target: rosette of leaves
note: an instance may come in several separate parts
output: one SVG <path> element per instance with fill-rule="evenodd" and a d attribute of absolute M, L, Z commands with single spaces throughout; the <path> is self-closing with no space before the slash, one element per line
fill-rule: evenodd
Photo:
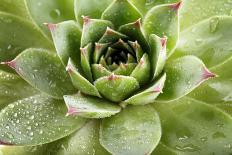
<path fill-rule="evenodd" d="M 0 0 L 0 59 L 1 63 L 0 72 L 0 154 L 15 155 L 40 154 L 57 154 L 80 155 L 90 154 L 137 155 L 152 154 L 156 155 L 195 154 L 230 154 L 232 150 L 231 90 L 231 36 L 232 20 L 230 16 L 232 3 L 226 0 L 185 0 L 181 9 L 182 2 L 177 0 L 100 0 L 55 0 L 51 1 L 39 0 Z M 216 76 L 217 73 L 218 78 L 207 80 Z"/>

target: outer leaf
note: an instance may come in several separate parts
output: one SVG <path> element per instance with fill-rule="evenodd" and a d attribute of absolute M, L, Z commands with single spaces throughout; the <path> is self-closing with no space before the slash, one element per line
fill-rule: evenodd
<path fill-rule="evenodd" d="M 124 100 L 126 98 L 139 88 L 139 84 L 135 78 L 127 76 L 117 75 L 111 74 L 113 75 L 102 77 L 95 81 L 95 85 L 99 92 L 106 98 L 112 101 L 117 102 Z"/>
<path fill-rule="evenodd" d="M 165 86 L 163 91 L 164 93 L 159 96 L 158 100 L 163 101 L 167 101 L 174 100 L 186 95 L 206 80 L 212 77 L 215 77 L 215 74 L 211 73 L 205 66 L 202 61 L 197 58 L 198 57 L 190 56 L 185 56 L 169 62 L 166 66 L 167 82 L 166 80 Z"/>
<path fill-rule="evenodd" d="M 3 71 L 0 71 L 0 110 L 6 106 L 8 104 L 16 101 L 20 99 L 35 95 L 36 94 L 38 93 L 35 89 L 30 86 L 23 80 L 21 78 L 14 74 L 7 73 Z"/>
<path fill-rule="evenodd" d="M 87 45 L 89 43 L 94 43 L 98 41 L 102 36 L 105 32 L 108 26 L 109 27 L 113 27 L 113 25 L 110 21 L 104 20 L 95 19 L 91 19 L 87 17 L 83 17 L 84 23 L 82 33 L 81 43 L 81 47 L 83 47 Z"/>
<path fill-rule="evenodd" d="M 66 72 L 65 69 L 57 55 L 52 54 L 47 51 L 40 49 L 29 49 L 27 50 L 26 50 L 18 56 L 14 60 L 10 62 L 6 62 L 9 66 L 15 69 L 20 76 L 21 76 L 33 86 L 38 89 L 56 98 L 61 98 L 65 94 L 70 94 L 75 92 L 75 88 L 73 86 L 70 78 Z"/>
<path fill-rule="evenodd" d="M 12 14 L 25 18 L 30 19 L 30 15 L 29 15 L 27 10 L 26 8 L 26 4 L 24 0 L 23 1 L 21 0 L 16 0 L 12 1 L 6 0 L 1 0 L 0 11 Z"/>
<path fill-rule="evenodd" d="M 216 15 L 231 15 L 231 11 L 232 5 L 231 1 L 225 0 L 203 0 L 205 1 L 199 0 L 185 0 L 184 3 L 184 5 L 181 11 L 181 30 L 182 30 L 203 20 Z"/>
<path fill-rule="evenodd" d="M 146 15 L 144 20 L 143 25 L 144 30 L 147 37 L 148 38 L 151 34 L 155 34 L 159 36 L 160 37 L 166 36 L 168 37 L 167 48 L 168 55 L 170 55 L 172 51 L 175 47 L 179 36 L 179 14 L 178 14 L 181 3 L 182 2 L 180 2 L 173 4 L 169 4 L 157 6 L 151 9 Z"/>
<path fill-rule="evenodd" d="M 75 18 L 73 10 L 74 6 L 72 5 L 74 4 L 73 0 L 54 0 L 50 1 L 44 0 L 36 0 L 38 1 L 32 0 L 25 0 L 27 4 L 27 7 L 30 13 L 30 14 L 39 27 L 43 29 L 48 34 L 46 27 L 44 27 L 43 23 L 47 22 L 50 23 L 58 23 L 66 20 L 70 20 Z"/>
<path fill-rule="evenodd" d="M 187 29 L 181 33 L 181 35 L 176 53 L 177 56 L 186 55 L 194 55 L 198 57 L 203 60 L 206 65 L 210 67 L 217 65 L 223 62 L 228 59 L 231 55 L 232 47 L 232 26 L 231 28 L 232 22 L 232 17 L 228 17 L 224 16 L 221 17 L 217 16 L 218 17 L 213 17 L 197 24 Z"/>
<path fill-rule="evenodd" d="M 138 11 L 136 7 L 127 0 L 115 0 L 102 14 L 102 19 L 108 20 L 112 22 L 115 26 L 117 29 L 120 26 L 125 24 L 130 23 L 137 20 L 142 17 L 141 13 Z"/>
<path fill-rule="evenodd" d="M 231 153 L 231 149 L 232 137 L 231 131 L 232 127 L 232 117 L 213 106 L 208 105 L 198 101 L 187 98 L 182 98 L 184 99 L 180 100 L 166 104 L 154 104 L 155 108 L 158 112 L 160 116 L 163 130 L 163 135 L 161 140 L 164 144 L 182 154 L 196 155 L 197 154 L 227 154 Z"/>
<path fill-rule="evenodd" d="M 151 108 L 151 106 L 132 106 L 128 107 L 118 114 L 109 118 L 103 119 L 100 130 L 100 143 L 110 152 L 115 155 L 130 155 L 135 154 L 139 155 L 150 154 L 153 150 L 158 144 L 161 137 L 161 129 L 159 117 L 156 112 L 156 111 Z"/>
<path fill-rule="evenodd" d="M 87 16 L 91 18 L 98 19 L 100 18 L 102 13 L 107 7 L 111 2 L 112 4 L 112 0 L 100 0 L 102 1 L 96 0 L 75 0 L 75 14 L 76 18 L 81 26 L 83 23 L 82 16 Z"/>
<path fill-rule="evenodd" d="M 66 104 L 68 108 L 68 115 L 73 115 L 75 114 L 82 117 L 89 118 L 101 118 L 108 117 L 115 114 L 119 112 L 121 108 L 118 106 L 113 104 L 113 103 L 103 99 L 88 96 L 80 95 L 82 94 L 78 94 L 74 95 L 64 96 L 64 99 Z"/>
<path fill-rule="evenodd" d="M 48 24 L 48 26 L 51 32 L 56 49 L 56 50 L 64 65 L 66 66 L 69 58 L 73 58 L 71 59 L 74 60 L 75 63 L 76 61 L 79 69 L 80 67 L 80 49 L 81 35 L 81 31 L 80 29 L 74 21 L 67 21 L 57 24 Z"/>
<path fill-rule="evenodd" d="M 36 155 L 40 155 L 46 153 L 46 146 L 42 145 L 43 146 L 0 146 L 0 151 L 1 155 L 32 155 L 30 154 Z"/>
<path fill-rule="evenodd" d="M 0 133 L 1 131 L 0 139 L 2 142 L 7 143 L 21 145 L 36 145 L 51 142 L 66 136 L 78 129 L 85 123 L 84 119 L 72 117 L 64 117 L 65 113 L 65 106 L 62 101 L 54 100 L 47 97 L 43 95 L 38 95 L 33 97 L 24 99 L 13 103 L 9 105 L 0 112 Z"/>
<path fill-rule="evenodd" d="M 99 121 L 95 120 L 96 121 L 91 121 L 89 122 L 83 127 L 75 133 L 68 137 L 64 139 L 62 139 L 57 143 L 49 145 L 50 154 L 62 155 L 66 154 L 71 155 L 88 155 L 86 154 L 94 155 L 92 154 L 101 155 L 109 155 L 109 153 L 100 145 L 99 138 L 99 125 L 100 127 Z"/>
<path fill-rule="evenodd" d="M 153 34 L 154 35 L 150 35 L 149 41 L 151 49 L 150 53 L 149 53 L 152 71 L 153 76 L 152 79 L 156 78 L 163 70 L 164 67 L 166 62 L 167 55 L 166 50 L 166 46 L 167 38 L 161 38 Z"/>
<path fill-rule="evenodd" d="M 0 55 L 0 62 L 14 59 L 17 55 L 25 49 L 31 47 L 35 47 L 51 49 L 53 47 L 50 43 L 41 33 L 34 25 L 27 21 L 21 18 L 14 16 L 10 14 L 0 12 L 0 41 L 0 48 L 1 46 Z"/>
<path fill-rule="evenodd" d="M 143 105 L 151 103 L 154 103 L 155 99 L 157 98 L 160 93 L 162 93 L 162 89 L 163 89 L 166 78 L 166 74 L 165 74 L 157 81 L 152 82 L 152 85 L 148 88 L 134 95 L 128 99 L 122 102 L 120 105 L 124 107 L 125 106 L 128 104 L 137 105 Z"/>
<path fill-rule="evenodd" d="M 229 107 L 232 102 L 232 94 L 231 90 L 232 86 L 231 75 L 232 69 L 231 64 L 232 66 L 232 57 L 229 58 L 229 59 L 220 65 L 211 68 L 212 71 L 216 73 L 219 77 L 208 81 L 195 90 L 190 94 L 191 97 L 205 102 L 209 104 L 222 104 L 220 105 L 228 104 L 228 110 L 230 109 Z"/>
<path fill-rule="evenodd" d="M 68 72 L 71 78 L 73 84 L 75 88 L 76 88 L 82 92 L 83 93 L 94 96 L 101 97 L 98 91 L 95 86 L 82 76 L 75 67 L 71 60 L 71 58 L 68 63 L 68 67 L 67 65 L 66 69 Z"/>

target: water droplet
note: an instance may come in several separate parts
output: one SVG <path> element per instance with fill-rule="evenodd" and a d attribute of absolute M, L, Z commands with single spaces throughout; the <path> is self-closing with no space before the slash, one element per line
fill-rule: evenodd
<path fill-rule="evenodd" d="M 224 138 L 226 138 L 225 134 L 221 132 L 215 132 L 212 136 L 213 139 Z"/>
<path fill-rule="evenodd" d="M 50 17 L 54 18 L 52 19 L 58 19 L 56 18 L 60 17 L 61 13 L 59 9 L 55 9 L 50 12 Z"/>
<path fill-rule="evenodd" d="M 192 144 L 187 144 L 189 145 L 180 146 L 178 145 L 175 147 L 177 150 L 189 152 L 194 152 L 199 150 L 199 147 L 195 146 Z"/>

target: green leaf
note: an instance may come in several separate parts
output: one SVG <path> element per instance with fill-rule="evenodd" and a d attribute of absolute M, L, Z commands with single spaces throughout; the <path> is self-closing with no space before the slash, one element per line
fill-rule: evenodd
<path fill-rule="evenodd" d="M 148 106 L 129 106 L 117 115 L 107 118 L 103 120 L 100 129 L 100 143 L 111 153 L 115 155 L 129 155 L 136 154 L 140 155 L 149 154 L 153 151 L 158 144 L 160 140 L 161 136 L 161 129 L 159 117 L 157 113 L 151 106 L 147 105 Z"/>
<path fill-rule="evenodd" d="M 36 155 L 41 155 L 46 153 L 46 146 L 42 145 L 37 145 L 39 146 L 0 146 L 0 151 L 1 155 L 33 155 L 31 154 Z"/>
<path fill-rule="evenodd" d="M 188 94 L 202 83 L 210 78 L 215 77 L 215 74 L 211 73 L 205 66 L 201 60 L 196 57 L 192 56 L 185 56 L 168 62 L 165 69 L 167 76 L 167 80 L 164 87 L 163 91 L 164 93 L 159 96 L 158 99 L 160 101 L 168 101 L 177 99 Z"/>
<path fill-rule="evenodd" d="M 129 38 L 125 35 L 111 29 L 112 28 L 107 27 L 106 31 L 99 41 L 99 43 L 113 43 L 119 40 L 120 39 L 127 39 Z"/>
<path fill-rule="evenodd" d="M 155 34 L 159 36 L 160 37 L 167 36 L 168 39 L 167 44 L 167 49 L 168 55 L 171 55 L 173 50 L 174 50 L 179 37 L 179 8 L 181 4 L 181 2 L 180 2 L 173 4 L 169 4 L 157 6 L 148 11 L 144 19 L 143 26 L 147 39 L 151 34 Z"/>
<path fill-rule="evenodd" d="M 23 19 L 6 13 L 0 12 L 0 41 L 0 62 L 4 61 L 8 61 L 13 59 L 21 52 L 25 49 L 28 48 L 32 47 L 39 48 L 52 49 L 53 47 L 51 43 L 42 35 L 38 28 L 37 28 L 31 23 L 26 20 Z M 23 35 L 23 40 L 22 38 Z"/>
<path fill-rule="evenodd" d="M 127 0 L 115 0 L 102 14 L 102 19 L 108 20 L 112 22 L 115 26 L 117 28 L 119 28 L 119 26 L 133 22 L 137 20 L 142 17 L 141 13 L 136 9 L 136 7 Z"/>
<path fill-rule="evenodd" d="M 135 91 L 139 88 L 139 84 L 135 78 L 127 76 L 117 75 L 111 74 L 113 75 L 102 77 L 95 81 L 95 85 L 99 92 L 106 98 L 112 101 L 117 102 L 121 101 L 125 99 Z"/>
<path fill-rule="evenodd" d="M 119 104 L 124 107 L 128 104 L 137 105 L 143 105 L 151 103 L 154 103 L 155 99 L 157 98 L 160 93 L 162 93 L 162 89 L 163 89 L 166 78 L 166 74 L 165 74 L 157 81 L 153 81 L 151 85 L 147 89 L 143 90 L 126 100 Z"/>
<path fill-rule="evenodd" d="M 130 38 L 130 41 L 137 41 L 142 47 L 145 52 L 148 52 L 149 50 L 149 46 L 147 42 L 143 33 L 142 27 L 141 24 L 141 19 L 140 19 L 135 22 L 120 26 L 119 28 L 119 32 L 120 32 L 126 35 Z"/>
<path fill-rule="evenodd" d="M 151 65 L 153 77 L 151 78 L 153 79 L 155 78 L 162 72 L 165 65 L 167 56 L 166 49 L 167 37 L 161 38 L 154 34 L 153 34 L 151 35 L 150 36 L 149 41 L 151 49 L 150 53 L 149 53 Z"/>
<path fill-rule="evenodd" d="M 107 7 L 111 2 L 112 4 L 112 0 L 100 0 L 102 1 L 96 0 L 75 0 L 74 4 L 75 6 L 75 14 L 76 18 L 80 25 L 84 24 L 83 23 L 82 16 L 87 16 L 91 18 L 98 19 L 100 18 L 102 13 Z"/>
<path fill-rule="evenodd" d="M 35 95 L 35 94 L 39 93 L 36 90 L 29 85 L 23 80 L 18 76 L 14 74 L 9 73 L 2 71 L 0 71 L 0 110 L 10 103 L 14 102 L 20 99 Z"/>
<path fill-rule="evenodd" d="M 81 55 L 81 66 L 84 74 L 87 79 L 91 82 L 93 81 L 92 73 L 90 63 L 91 63 L 92 53 L 93 47 L 92 43 L 87 44 L 84 48 L 82 48 L 80 49 Z"/>
<path fill-rule="evenodd" d="M 68 112 L 67 115 L 75 115 L 87 118 L 102 118 L 109 117 L 116 114 L 116 113 L 120 112 L 121 108 L 113 103 L 109 101 L 102 99 L 94 97 L 87 96 L 79 94 L 75 94 L 77 95 L 68 95 L 64 96 L 64 99 L 66 104 L 68 108 Z"/>
<path fill-rule="evenodd" d="M 111 72 L 100 64 L 92 64 L 92 72 L 94 79 L 95 80 L 96 80 L 104 76 L 108 76 L 112 74 Z"/>
<path fill-rule="evenodd" d="M 23 52 L 12 61 L 10 62 L 6 62 L 6 64 L 16 70 L 18 74 L 34 87 L 40 90 L 41 91 L 46 93 L 56 98 L 61 98 L 65 94 L 71 94 L 75 92 L 75 88 L 73 86 L 70 78 L 68 74 L 66 73 L 65 68 L 62 64 L 58 56 L 54 55 L 53 53 L 49 53 L 48 51 L 40 49 L 28 49 Z"/>
<path fill-rule="evenodd" d="M 141 59 L 139 61 L 137 65 L 133 71 L 130 75 L 130 76 L 135 78 L 139 83 L 141 85 L 143 85 L 147 83 L 150 79 L 150 75 L 151 67 L 149 59 L 148 54 L 145 53 Z"/>
<path fill-rule="evenodd" d="M 117 75 L 122 75 L 129 76 L 135 68 L 136 67 L 136 63 L 132 63 L 124 64 L 122 63 L 118 66 L 119 67 L 112 72 Z"/>
<path fill-rule="evenodd" d="M 137 62 L 139 62 L 143 55 L 143 51 L 141 47 L 136 40 L 135 42 L 128 41 L 129 45 L 131 46 L 135 53 Z"/>
<path fill-rule="evenodd" d="M 231 11 L 232 5 L 231 1 L 225 0 L 203 0 L 205 1 L 199 0 L 185 0 L 184 3 L 183 8 L 182 8 L 180 13 L 181 17 L 181 30 L 183 30 L 203 20 L 211 17 L 217 15 L 226 15 L 230 16 L 231 15 Z"/>
<path fill-rule="evenodd" d="M 81 75 L 75 67 L 71 60 L 71 58 L 68 63 L 68 67 L 67 65 L 66 69 L 68 72 L 71 78 L 73 84 L 75 88 L 76 88 L 81 91 L 81 92 L 85 94 L 94 96 L 101 97 L 101 96 L 95 86 L 93 85 L 86 79 Z"/>
<path fill-rule="evenodd" d="M 30 19 L 30 16 L 26 8 L 26 4 L 24 0 L 16 0 L 12 1 L 6 0 L 1 0 L 0 11 L 3 12 L 9 13 L 14 15 L 19 16 L 26 19 Z"/>
<path fill-rule="evenodd" d="M 231 28 L 232 22 L 232 17 L 222 16 L 216 16 L 203 21 L 187 29 L 181 33 L 179 43 L 177 49 L 175 53 L 176 56 L 189 55 L 194 55 L 198 57 L 203 60 L 203 61 L 208 67 L 212 67 L 218 65 L 222 63 L 226 60 L 232 55 L 232 26 Z"/>
<path fill-rule="evenodd" d="M 86 154 L 92 155 L 96 154 L 97 155 L 109 155 L 109 153 L 100 145 L 99 138 L 99 132 L 100 122 L 96 120 L 95 121 L 91 121 L 89 122 L 79 130 L 65 139 L 61 139 L 59 142 L 49 145 L 49 152 L 50 154 L 63 155 L 67 154 L 68 155 L 88 155 Z"/>
<path fill-rule="evenodd" d="M 207 81 L 199 87 L 196 89 L 190 94 L 189 94 L 191 97 L 201 101 L 203 101 L 209 104 L 219 104 L 223 105 L 226 104 L 230 105 L 231 102 L 232 104 L 232 91 L 231 93 L 232 83 L 231 79 L 232 77 L 231 75 L 232 71 L 232 58 L 231 56 L 228 60 L 221 64 L 214 67 L 210 68 L 210 70 L 218 75 L 218 77 L 214 79 Z"/>
<path fill-rule="evenodd" d="M 44 95 L 39 95 L 17 101 L 9 105 L 0 112 L 0 131 L 1 133 L 0 138 L 2 142 L 11 144 L 22 145 L 35 145 L 47 143 L 51 142 L 66 136 L 78 129 L 85 123 L 85 120 L 80 118 L 74 117 L 65 117 L 66 108 L 64 103 L 60 100 L 55 100 L 48 97 Z"/>
<path fill-rule="evenodd" d="M 80 49 L 81 35 L 81 31 L 80 29 L 74 21 L 67 21 L 57 24 L 48 24 L 48 26 L 51 32 L 52 36 L 56 49 L 58 55 L 62 61 L 65 66 L 67 65 L 68 61 L 69 57 L 70 58 L 76 62 L 77 62 L 78 68 L 80 68 Z"/>
<path fill-rule="evenodd" d="M 106 31 L 107 29 L 107 27 L 109 27 L 113 28 L 113 24 L 110 21 L 97 19 L 91 19 L 88 17 L 83 17 L 84 23 L 82 33 L 81 43 L 81 47 L 83 47 L 87 45 L 89 43 L 94 43 L 98 41 Z"/>
<path fill-rule="evenodd" d="M 49 34 L 47 29 L 46 28 L 43 24 L 44 23 L 58 23 L 63 21 L 75 19 L 74 12 L 73 13 L 74 4 L 73 0 L 54 0 L 50 1 L 44 0 L 25 0 L 27 4 L 27 8 L 31 16 L 37 25 L 44 31 L 48 34 Z"/>
<path fill-rule="evenodd" d="M 161 119 L 162 129 L 162 133 L 163 131 L 161 142 L 172 149 L 182 154 L 187 154 L 191 155 L 200 154 L 229 154 L 231 153 L 232 133 L 231 135 L 232 125 L 232 117 L 215 107 L 189 98 L 183 98 L 177 101 L 164 104 L 155 103 L 154 106 L 158 112 Z"/>

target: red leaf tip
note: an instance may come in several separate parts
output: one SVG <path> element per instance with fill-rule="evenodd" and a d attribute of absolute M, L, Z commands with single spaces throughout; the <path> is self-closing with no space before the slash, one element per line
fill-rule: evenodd
<path fill-rule="evenodd" d="M 202 79 L 204 80 L 208 80 L 206 79 L 217 77 L 217 75 L 211 72 L 205 67 L 204 69 L 203 67 L 203 75 Z"/>
<path fill-rule="evenodd" d="M 0 140 L 0 145 L 13 145 L 13 144 L 6 142 L 4 142 Z"/>
<path fill-rule="evenodd" d="M 88 16 L 82 16 L 84 24 L 84 25 L 88 24 L 91 20 Z"/>
<path fill-rule="evenodd" d="M 109 81 L 115 80 L 116 78 L 116 77 L 113 72 L 108 78 Z"/>
<path fill-rule="evenodd" d="M 178 2 L 170 5 L 171 8 L 177 11 L 181 8 L 183 2 L 181 1 Z"/>
<path fill-rule="evenodd" d="M 6 62 L 1 62 L 0 64 L 5 65 L 7 65 L 13 69 L 16 69 L 16 62 L 14 61 L 8 61 Z"/>
<path fill-rule="evenodd" d="M 163 93 L 161 85 L 159 85 L 155 87 L 153 91 L 155 93 Z"/>
<path fill-rule="evenodd" d="M 44 23 L 44 25 L 46 25 L 50 31 L 53 31 L 56 27 L 57 25 L 56 24 L 48 23 Z"/>
<path fill-rule="evenodd" d="M 162 39 L 161 37 L 161 45 L 163 48 L 166 47 L 167 43 L 167 37 L 165 35 Z"/>
<path fill-rule="evenodd" d="M 78 112 L 76 108 L 71 106 L 68 106 L 68 113 L 67 111 L 66 116 L 74 115 L 74 114 Z"/>
<path fill-rule="evenodd" d="M 135 22 L 134 23 L 135 27 L 136 27 L 140 28 L 141 26 L 141 18 L 140 18 Z"/>

